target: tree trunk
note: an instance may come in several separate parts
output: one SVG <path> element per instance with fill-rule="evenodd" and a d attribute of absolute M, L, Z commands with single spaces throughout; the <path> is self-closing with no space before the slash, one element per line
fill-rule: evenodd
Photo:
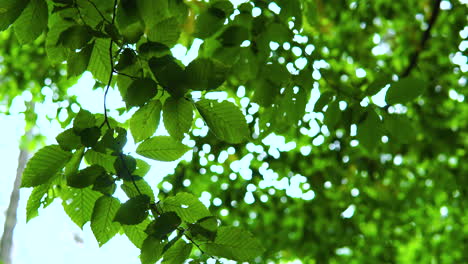
<path fill-rule="evenodd" d="M 19 156 L 16 177 L 14 183 L 13 190 L 10 197 L 10 202 L 6 214 L 4 229 L 3 235 L 0 242 L 0 262 L 3 261 L 3 264 L 12 264 L 11 255 L 13 243 L 13 234 L 17 221 L 17 210 L 19 202 L 19 191 L 21 183 L 21 179 L 23 171 L 26 165 L 29 155 L 29 151 L 25 148 L 21 147 Z M 31 130 L 26 133 L 26 138 L 30 138 Z"/>

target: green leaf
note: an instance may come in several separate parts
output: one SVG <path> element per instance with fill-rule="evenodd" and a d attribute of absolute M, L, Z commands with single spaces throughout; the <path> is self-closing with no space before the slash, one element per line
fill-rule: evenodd
<path fill-rule="evenodd" d="M 92 215 L 94 206 L 98 198 L 102 196 L 102 194 L 94 191 L 89 188 L 78 189 L 69 187 L 64 187 L 66 188 L 61 190 L 62 205 L 65 211 L 72 221 L 76 223 L 82 230 L 84 224 L 91 220 Z"/>
<path fill-rule="evenodd" d="M 260 243 L 253 235 L 246 231 L 240 228 L 236 227 L 220 227 L 217 234 L 215 241 L 212 243 L 207 243 L 202 245 L 202 249 L 209 254 L 214 256 L 223 257 L 234 260 L 239 261 L 248 261 L 253 259 L 263 253 L 264 249 Z"/>
<path fill-rule="evenodd" d="M 412 77 L 406 77 L 392 84 L 386 94 L 385 100 L 389 105 L 398 104 L 402 104 L 407 103 L 415 99 L 424 92 L 427 86 L 426 82 L 420 79 Z"/>
<path fill-rule="evenodd" d="M 293 37 L 293 34 L 289 29 L 287 25 L 282 23 L 273 23 L 269 25 L 268 26 L 267 31 L 265 32 L 267 35 L 269 40 L 272 41 L 279 43 L 282 43 L 290 41 Z"/>
<path fill-rule="evenodd" d="M 137 61 L 137 57 L 135 53 L 132 49 L 127 48 L 125 49 L 124 49 L 120 55 L 120 57 L 118 63 L 115 67 L 115 69 L 119 71 L 123 70 L 128 67 L 135 64 Z"/>
<path fill-rule="evenodd" d="M 189 88 L 193 90 L 210 90 L 218 88 L 225 80 L 228 69 L 225 65 L 218 61 L 206 58 L 198 58 L 191 62 L 185 69 L 187 76 Z"/>
<path fill-rule="evenodd" d="M 28 199 L 26 207 L 26 221 L 28 222 L 35 217 L 38 216 L 38 210 L 42 203 L 43 198 L 47 193 L 50 187 L 50 184 L 46 183 L 35 187 L 34 188 L 31 194 Z"/>
<path fill-rule="evenodd" d="M 381 136 L 382 136 L 381 132 L 382 126 L 381 121 L 378 115 L 371 109 L 367 112 L 367 116 L 363 123 L 358 124 L 357 133 L 357 138 L 360 144 L 369 150 L 372 150 L 381 143 Z"/>
<path fill-rule="evenodd" d="M 0 22 L 0 31 L 2 31 L 8 28 L 20 15 L 26 7 L 30 1 L 31 0 L 0 0 L 0 13 L 1 17 Z"/>
<path fill-rule="evenodd" d="M 68 151 L 79 148 L 81 145 L 81 140 L 79 136 L 74 132 L 74 129 L 68 129 L 60 133 L 56 138 L 56 139 L 61 148 L 67 151 Z"/>
<path fill-rule="evenodd" d="M 118 125 L 113 125 L 111 121 L 110 125 L 116 128 L 114 129 L 110 129 L 106 130 L 104 135 L 94 148 L 98 151 L 103 152 L 110 150 L 114 152 L 121 152 L 127 141 L 127 131 L 121 127 L 116 126 Z"/>
<path fill-rule="evenodd" d="M 185 263 L 185 260 L 189 257 L 192 250 L 193 245 L 185 242 L 186 241 L 180 240 L 179 240 L 171 247 L 164 253 L 162 263 L 165 264 L 181 264 Z"/>
<path fill-rule="evenodd" d="M 136 160 L 132 156 L 123 154 L 120 154 L 115 161 L 113 165 L 117 175 L 121 178 L 127 180 L 131 179 L 132 175 L 136 168 Z"/>
<path fill-rule="evenodd" d="M 143 22 L 140 17 L 137 6 L 137 1 L 131 0 L 123 0 L 119 1 L 119 5 L 117 9 L 116 20 L 119 30 L 123 37 L 125 42 L 130 43 L 136 43 L 140 38 L 143 34 L 144 28 Z"/>
<path fill-rule="evenodd" d="M 134 225 L 138 224 L 142 222 L 147 218 L 148 214 L 150 199 L 147 195 L 140 195 L 131 198 L 120 207 L 115 216 L 114 220 L 122 224 L 129 225 Z"/>
<path fill-rule="evenodd" d="M 158 58 L 151 58 L 148 63 L 151 71 L 158 81 L 159 84 L 173 96 L 178 97 L 182 97 L 185 93 L 187 88 L 186 86 L 186 76 L 185 72 L 179 64 L 177 64 L 173 57 L 169 55 Z"/>
<path fill-rule="evenodd" d="M 135 142 L 139 142 L 148 138 L 152 136 L 155 132 L 158 126 L 160 121 L 161 109 L 162 108 L 160 100 L 152 100 L 138 110 L 133 115 L 130 120 L 130 129 Z"/>
<path fill-rule="evenodd" d="M 23 173 L 21 187 L 32 187 L 40 185 L 45 183 L 55 176 L 66 164 L 72 156 L 71 152 L 64 151 L 57 145 L 49 145 L 37 151 L 35 155 L 29 160 Z"/>
<path fill-rule="evenodd" d="M 106 173 L 107 174 L 102 174 L 97 177 L 95 181 L 92 189 L 106 195 L 112 195 L 115 191 L 117 187 L 115 183 L 115 179 L 110 175 Z"/>
<path fill-rule="evenodd" d="M 86 128 L 81 131 L 80 132 L 79 134 L 81 139 L 81 143 L 86 147 L 94 147 L 98 141 L 101 135 L 101 129 L 96 126 L 93 127 L 87 128 Z"/>
<path fill-rule="evenodd" d="M 217 232 L 218 226 L 218 220 L 213 216 L 209 216 L 198 220 L 195 224 L 188 224 L 190 232 L 192 238 L 196 239 L 198 241 L 214 241 Z"/>
<path fill-rule="evenodd" d="M 105 196 L 101 196 L 96 202 L 93 211 L 91 219 L 91 228 L 100 246 L 104 245 L 107 242 L 119 231 L 120 227 L 120 223 L 112 221 L 120 207 L 120 203 L 119 200 L 113 197 Z"/>
<path fill-rule="evenodd" d="M 63 19 L 60 15 L 56 14 L 52 14 L 49 18 L 49 26 L 46 39 L 46 50 L 48 59 L 51 63 L 58 64 L 66 60 L 68 56 L 69 50 L 59 43 L 58 42 L 61 33 L 73 25 L 72 23 Z"/>
<path fill-rule="evenodd" d="M 83 48 L 92 38 L 92 33 L 91 35 L 92 30 L 89 26 L 81 25 L 75 25 L 68 28 L 60 34 L 59 38 L 58 39 L 58 44 L 60 44 L 70 49 L 70 50 L 74 50 Z"/>
<path fill-rule="evenodd" d="M 193 119 L 193 107 L 191 102 L 184 98 L 169 97 L 165 102 L 163 108 L 163 114 L 164 126 L 171 136 L 177 139 L 183 139 L 184 133 L 188 133 L 192 125 Z"/>
<path fill-rule="evenodd" d="M 145 78 L 143 79 L 138 79 L 133 81 L 127 89 L 124 99 L 128 107 L 137 106 L 141 106 L 152 99 L 157 93 L 157 83 L 153 80 L 149 78 Z"/>
<path fill-rule="evenodd" d="M 177 227 L 181 224 L 181 220 L 180 218 L 176 213 L 172 212 L 167 212 L 162 214 L 157 218 L 149 225 L 145 231 L 148 235 L 153 236 L 159 239 L 166 239 L 169 234 L 170 234 L 177 229 Z"/>
<path fill-rule="evenodd" d="M 139 12 L 140 16 L 143 20 L 145 24 L 147 29 L 165 18 L 169 16 L 168 0 L 137 0 L 137 5 Z"/>
<path fill-rule="evenodd" d="M 93 50 L 93 46 L 92 44 L 88 44 L 82 49 L 78 52 L 76 53 L 71 53 L 71 54 L 67 61 L 67 68 L 68 78 L 81 75 L 84 71 L 86 71 L 90 60 L 92 51 Z"/>
<path fill-rule="evenodd" d="M 47 29 L 48 15 L 48 10 L 46 2 L 43 0 L 31 0 L 28 5 L 21 14 L 18 18 L 14 24 L 14 30 L 19 42 L 23 44 L 28 43 L 34 40 L 38 37 Z"/>
<path fill-rule="evenodd" d="M 148 196 L 150 198 L 150 202 L 154 202 L 155 200 L 155 196 L 153 191 L 150 185 L 143 179 L 139 177 L 134 176 L 134 181 L 130 180 L 124 180 L 123 184 L 121 186 L 122 189 L 129 198 L 133 198 L 139 196 L 141 191 L 141 194 Z M 134 186 L 136 185 L 137 187 Z M 138 191 L 137 189 L 138 186 Z"/>
<path fill-rule="evenodd" d="M 99 177 L 106 174 L 106 172 L 104 168 L 98 165 L 92 165 L 78 172 L 79 173 L 70 174 L 67 178 L 67 185 L 76 188 L 84 188 L 93 184 L 96 180 Z"/>
<path fill-rule="evenodd" d="M 332 129 L 341 121 L 342 112 L 339 107 L 339 102 L 337 101 L 335 101 L 330 104 L 329 104 L 324 116 L 325 116 L 324 120 L 324 124 L 331 130 Z"/>
<path fill-rule="evenodd" d="M 141 261 L 142 264 L 153 264 L 157 262 L 162 256 L 162 252 L 164 247 L 164 245 L 161 240 L 151 236 L 148 236 L 143 243 L 142 247 L 141 248 L 141 253 L 140 257 Z"/>
<path fill-rule="evenodd" d="M 200 13 L 201 14 L 197 17 L 196 24 L 196 31 L 194 36 L 203 39 L 208 38 L 222 28 L 226 19 L 226 14 L 222 9 L 216 8 L 211 7 Z"/>
<path fill-rule="evenodd" d="M 81 162 L 83 158 L 84 152 L 84 147 L 81 147 L 81 148 L 77 150 L 74 152 L 72 157 L 65 167 L 64 174 L 65 177 L 69 177 L 70 175 L 75 174 L 78 170 L 80 166 Z"/>
<path fill-rule="evenodd" d="M 148 28 L 147 35 L 149 40 L 155 42 L 161 43 L 166 45 L 170 47 L 174 46 L 179 38 L 181 32 L 181 28 L 178 21 L 175 17 L 171 17 L 160 21 Z"/>
<path fill-rule="evenodd" d="M 249 32 L 246 27 L 235 25 L 227 28 L 218 38 L 219 42 L 220 41 L 223 46 L 228 47 L 240 46 L 244 41 L 249 39 Z"/>
<path fill-rule="evenodd" d="M 115 174 L 114 163 L 117 158 L 118 157 L 98 152 L 95 151 L 91 149 L 90 149 L 86 151 L 85 155 L 85 159 L 87 163 L 91 165 L 95 164 L 99 165 L 104 168 L 105 168 L 106 171 L 110 173 Z"/>
<path fill-rule="evenodd" d="M 145 232 L 145 230 L 150 223 L 150 219 L 144 219 L 146 220 L 140 223 L 141 224 L 133 225 L 123 225 L 123 227 L 125 234 L 129 239 L 137 248 L 141 249 L 142 246 L 144 241 L 148 236 Z"/>
<path fill-rule="evenodd" d="M 109 51 L 110 43 L 110 39 L 104 39 L 100 38 L 95 40 L 88 67 L 88 69 L 96 79 L 103 83 L 107 83 L 109 79 L 111 72 L 110 56 Z"/>
<path fill-rule="evenodd" d="M 315 112 L 319 112 L 332 100 L 333 94 L 332 92 L 327 91 L 322 93 L 321 93 L 319 98 L 314 105 L 313 111 Z"/>
<path fill-rule="evenodd" d="M 219 102 L 212 100 L 203 99 L 196 103 L 196 106 L 199 112 L 215 136 L 221 140 L 234 144 L 242 143 L 250 137 L 250 131 L 244 116 L 238 107 L 232 103 L 227 101 Z"/>
<path fill-rule="evenodd" d="M 399 115 L 393 114 L 385 116 L 384 121 L 384 126 L 386 130 L 390 135 L 390 139 L 402 144 L 407 144 L 413 142 L 416 136 L 418 130 L 415 129 L 411 121 L 404 115 Z"/>
<path fill-rule="evenodd" d="M 190 193 L 180 192 L 176 196 L 172 196 L 167 198 L 163 201 L 161 206 L 165 212 L 174 212 L 184 221 L 190 223 L 195 223 L 196 221 L 205 217 L 211 216 L 210 212 L 198 198 Z"/>
<path fill-rule="evenodd" d="M 135 175 L 140 176 L 138 177 L 143 177 L 148 173 L 151 168 L 151 164 L 150 166 L 146 161 L 140 159 L 136 159 L 136 170 L 132 173 Z"/>
<path fill-rule="evenodd" d="M 190 149 L 190 148 L 169 136 L 156 136 L 146 140 L 140 144 L 137 148 L 136 152 L 141 155 L 148 158 L 161 161 L 174 161 L 178 159 Z"/>
<path fill-rule="evenodd" d="M 73 128 L 76 132 L 80 132 L 85 129 L 88 128 L 94 127 L 96 123 L 96 119 L 94 115 L 88 111 L 83 109 L 80 109 L 80 110 L 77 114 L 73 122 Z"/>

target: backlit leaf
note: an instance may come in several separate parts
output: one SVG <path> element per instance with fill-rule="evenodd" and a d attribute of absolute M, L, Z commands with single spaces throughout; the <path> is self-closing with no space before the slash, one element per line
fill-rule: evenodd
<path fill-rule="evenodd" d="M 212 100 L 203 99 L 196 103 L 197 109 L 215 136 L 224 141 L 234 144 L 242 143 L 250 137 L 250 131 L 248 127 L 244 116 L 238 107 L 232 103 L 227 101 L 219 102 Z"/>
<path fill-rule="evenodd" d="M 148 236 L 143 243 L 143 244 L 141 248 L 141 253 L 140 257 L 141 261 L 142 264 L 153 264 L 157 262 L 162 256 L 162 252 L 164 247 L 164 245 L 161 240 L 152 236 Z"/>
<path fill-rule="evenodd" d="M 71 187 L 78 188 L 83 188 L 91 185 L 95 182 L 97 178 L 103 175 L 106 173 L 104 168 L 98 165 L 92 165 L 76 173 L 70 174 L 67 178 L 67 185 Z"/>
<path fill-rule="evenodd" d="M 179 98 L 169 97 L 165 102 L 163 108 L 163 115 L 164 125 L 166 129 L 173 138 L 179 139 L 183 138 L 185 132 L 186 134 L 192 125 L 193 119 L 193 107 L 191 102 L 184 98 Z"/>
<path fill-rule="evenodd" d="M 179 240 L 171 247 L 164 253 L 162 263 L 165 264 L 181 264 L 185 263 L 185 260 L 189 257 L 192 250 L 193 245 L 185 242 L 186 241 L 180 240 Z"/>
<path fill-rule="evenodd" d="M 210 90 L 218 88 L 225 80 L 228 69 L 225 65 L 220 62 L 210 59 L 204 58 L 200 58 L 193 61 L 187 66 L 185 70 L 186 70 L 189 88 L 193 90 Z"/>
<path fill-rule="evenodd" d="M 168 136 L 156 136 L 146 140 L 140 144 L 137 148 L 136 152 L 141 155 L 148 158 L 161 161 L 173 161 L 178 159 L 190 149 L 189 147 L 172 138 Z"/>
<path fill-rule="evenodd" d="M 113 221 L 117 212 L 120 208 L 120 204 L 119 200 L 113 197 L 105 196 L 101 196 L 96 202 L 92 212 L 91 223 L 91 228 L 100 246 L 104 245 L 107 242 L 119 231 L 120 227 L 119 223 Z"/>
<path fill-rule="evenodd" d="M 32 187 L 40 185 L 45 183 L 55 176 L 66 164 L 72 156 L 72 154 L 63 150 L 57 145 L 50 145 L 43 148 L 36 152 L 34 156 L 29 160 L 23 173 L 21 187 Z"/>
<path fill-rule="evenodd" d="M 31 0 L 1 0 L 0 3 L 0 13 L 2 17 L 0 20 L 0 31 L 2 31 L 6 29 L 17 19 L 28 4 Z"/>
<path fill-rule="evenodd" d="M 142 246 L 144 241 L 148 236 L 145 232 L 145 230 L 150 222 L 150 221 L 151 220 L 147 219 L 146 220 L 136 225 L 123 225 L 123 227 L 125 234 L 129 239 L 136 247 L 141 249 Z"/>
<path fill-rule="evenodd" d="M 169 197 L 165 199 L 162 203 L 162 207 L 164 211 L 169 211 L 174 212 L 184 221 L 189 223 L 193 223 L 200 219 L 211 215 L 209 211 L 199 199 L 195 196 L 189 193 L 181 192 L 173 196 Z"/>
<path fill-rule="evenodd" d="M 15 33 L 20 43 L 28 43 L 34 40 L 38 37 L 47 29 L 48 15 L 48 10 L 46 2 L 43 0 L 31 0 L 27 6 L 21 14 L 14 24 Z M 18 1 L 20 5 L 22 1 Z"/>
<path fill-rule="evenodd" d="M 84 224 L 91 220 L 92 215 L 94 206 L 97 200 L 102 194 L 98 192 L 94 191 L 89 188 L 84 188 L 80 189 L 68 187 L 62 191 L 62 205 L 65 211 L 70 218 L 74 222 L 82 229 Z"/>
<path fill-rule="evenodd" d="M 146 139 L 152 136 L 155 132 L 159 124 L 160 120 L 161 110 L 162 106 L 159 100 L 152 100 L 143 106 L 137 111 L 133 115 L 130 120 L 130 129 L 135 142 L 138 142 Z"/>
<path fill-rule="evenodd" d="M 240 228 L 236 227 L 220 227 L 217 233 L 216 240 L 212 243 L 207 243 L 202 246 L 203 250 L 212 255 L 226 258 L 231 259 L 238 261 L 248 261 L 253 259 L 261 254 L 264 250 L 260 243 L 253 235 L 246 231 Z"/>

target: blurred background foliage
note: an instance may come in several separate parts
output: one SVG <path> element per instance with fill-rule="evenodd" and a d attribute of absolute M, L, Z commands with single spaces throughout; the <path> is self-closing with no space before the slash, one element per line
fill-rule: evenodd
<path fill-rule="evenodd" d="M 216 59 L 230 68 L 225 83 L 214 91 L 192 92 L 192 97 L 232 98 L 240 105 L 252 132 L 252 140 L 234 145 L 219 141 L 197 115 L 189 137 L 196 142 L 191 161 L 183 161 L 158 186 L 160 199 L 183 191 L 192 193 L 209 203 L 209 209 L 227 225 L 241 226 L 256 235 L 267 250 L 257 261 L 277 263 L 298 260 L 304 263 L 464 263 L 468 261 L 468 215 L 465 211 L 468 199 L 468 185 L 466 159 L 468 107 L 464 100 L 467 94 L 468 4 L 460 0 L 408 1 L 295 0 L 257 1 L 230 4 L 226 1 L 186 1 L 186 18 L 177 41 L 163 39 L 168 46 L 181 45 L 189 50 L 198 38 L 203 40 L 197 56 Z M 43 86 L 52 88 L 55 102 L 69 112 L 69 118 L 62 122 L 65 127 L 76 114 L 70 109 L 76 98 L 67 95 L 67 91 L 80 77 L 66 78 L 66 65 L 50 63 L 46 53 L 44 35 L 27 45 L 20 45 L 11 30 L 0 33 L 0 97 L 6 114 L 15 97 L 29 91 L 30 102 L 43 102 Z M 34 107 L 25 107 L 25 117 L 30 127 L 36 123 Z M 401 85 L 401 91 L 391 99 L 388 92 L 397 87 Z"/>

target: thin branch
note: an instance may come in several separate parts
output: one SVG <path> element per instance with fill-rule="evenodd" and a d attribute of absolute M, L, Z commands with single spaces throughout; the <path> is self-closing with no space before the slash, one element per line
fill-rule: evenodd
<path fill-rule="evenodd" d="M 93 1 L 89 0 L 86 1 L 89 2 L 95 9 L 99 14 L 104 21 L 110 24 L 114 24 L 115 14 L 115 4 L 114 7 L 114 16 L 112 20 L 112 22 L 111 22 L 105 18 L 105 16 L 103 14 L 96 5 Z"/>
<path fill-rule="evenodd" d="M 132 79 L 139 79 L 139 77 L 134 76 L 121 72 L 118 71 L 114 69 L 114 70 L 113 72 L 119 75 L 125 76 Z"/>
<path fill-rule="evenodd" d="M 193 240 L 190 236 L 185 233 L 186 229 L 179 227 L 176 229 L 181 232 L 191 243 L 195 245 L 202 254 L 207 256 L 213 259 L 218 259 L 218 258 L 207 253 L 203 250 L 202 250 L 200 245 Z"/>
<path fill-rule="evenodd" d="M 430 38 L 431 29 L 432 29 L 436 21 L 439 14 L 441 0 L 436 0 L 433 4 L 433 9 L 432 14 L 428 22 L 428 27 L 423 33 L 423 35 L 418 47 L 416 48 L 415 52 L 411 55 L 409 64 L 408 65 L 401 75 L 401 77 L 407 77 L 412 71 L 415 68 L 419 58 L 420 54 L 424 49 L 427 43 Z"/>
<path fill-rule="evenodd" d="M 112 49 L 114 42 L 111 37 L 110 42 L 109 49 L 109 53 L 111 69 L 107 85 L 106 86 L 104 94 L 104 121 L 102 125 L 101 123 L 101 128 L 105 123 L 110 130 L 111 128 L 108 118 L 106 101 L 108 92 L 111 85 L 114 72 L 115 71 L 114 66 L 113 54 Z M 117 4 L 117 0 L 114 1 L 113 12 L 112 25 L 114 25 L 115 21 L 116 12 Z M 94 3 L 89 0 L 87 1 L 94 5 L 97 11 L 102 15 L 95 5 Z M 103 19 L 105 19 L 104 16 Z"/>

